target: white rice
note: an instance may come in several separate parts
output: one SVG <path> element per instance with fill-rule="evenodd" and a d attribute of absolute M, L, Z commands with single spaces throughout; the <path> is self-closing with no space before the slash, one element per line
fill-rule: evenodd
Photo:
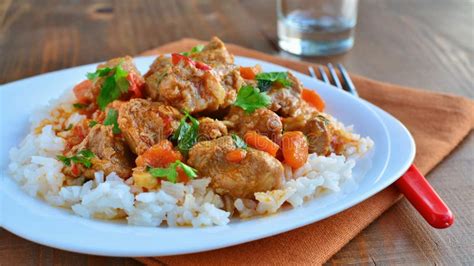
<path fill-rule="evenodd" d="M 235 208 L 239 211 L 240 217 L 244 218 L 260 214 L 269 214 L 277 212 L 286 201 L 294 207 L 299 207 L 306 201 L 319 195 L 322 190 L 327 189 L 338 192 L 342 183 L 351 178 L 352 174 L 352 169 L 355 165 L 355 161 L 351 159 L 347 160 L 343 155 L 339 155 L 332 154 L 328 157 L 310 154 L 306 163 L 300 168 L 293 171 L 290 167 L 285 165 L 285 181 L 282 189 L 265 192 L 254 193 L 258 204 L 249 208 L 242 199 L 237 199 L 234 203 Z"/>
<path fill-rule="evenodd" d="M 77 215 L 88 218 L 112 219 L 125 218 L 129 224 L 144 226 L 159 226 L 165 223 L 169 226 L 190 226 L 197 227 L 229 224 L 231 213 L 224 210 L 223 199 L 209 188 L 210 178 L 203 178 L 191 181 L 186 184 L 178 183 L 162 182 L 161 189 L 151 192 L 144 192 L 133 186 L 131 179 L 125 181 L 113 173 L 105 177 L 102 172 L 95 172 L 95 179 L 84 183 L 84 179 L 67 180 L 62 172 L 63 164 L 55 158 L 65 150 L 65 137 L 69 132 L 63 130 L 70 124 L 75 124 L 86 118 L 73 110 L 71 106 L 71 93 L 67 92 L 63 99 L 49 103 L 56 108 L 46 107 L 31 117 L 32 130 L 18 147 L 10 150 L 9 173 L 28 194 L 42 198 L 52 205 L 69 208 Z M 355 140 L 353 144 L 346 145 L 344 155 L 331 155 L 327 157 L 310 154 L 307 163 L 295 171 L 285 165 L 284 183 L 280 189 L 264 192 L 255 193 L 255 200 L 237 199 L 232 203 L 241 217 L 275 213 L 286 203 L 299 208 L 305 201 L 318 196 L 323 190 L 339 191 L 341 184 L 351 178 L 352 169 L 355 165 L 354 159 L 369 150 L 374 144 L 370 138 L 362 138 L 352 132 L 352 128 L 343 125 L 332 118 L 338 127 L 350 133 L 351 138 Z"/>

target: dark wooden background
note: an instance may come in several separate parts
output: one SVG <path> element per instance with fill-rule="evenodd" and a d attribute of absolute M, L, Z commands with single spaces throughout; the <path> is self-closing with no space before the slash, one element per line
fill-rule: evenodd
<path fill-rule="evenodd" d="M 133 55 L 162 44 L 185 37 L 208 39 L 215 34 L 224 40 L 269 53 L 292 57 L 278 51 L 275 40 L 275 2 L 270 0 L 188 1 L 100 1 L 58 0 L 28 1 L 0 0 L 0 84 L 45 72 L 104 60 L 126 54 Z M 474 98 L 474 84 L 474 3 L 469 0 L 361 0 L 355 47 L 347 54 L 325 58 L 305 58 L 316 63 L 341 62 L 352 72 L 384 81 L 436 91 L 448 92 Z M 447 230 L 434 230 L 428 226 L 404 199 L 378 219 L 332 258 L 328 263 L 337 264 L 359 263 L 374 264 L 474 264 L 474 168 L 474 134 L 470 134 L 460 147 L 429 175 L 430 182 L 456 214 L 456 224 Z M 90 256 L 61 251 L 28 242 L 0 228 L 0 265 L 51 264 L 133 265 L 138 263 L 131 259 Z"/>

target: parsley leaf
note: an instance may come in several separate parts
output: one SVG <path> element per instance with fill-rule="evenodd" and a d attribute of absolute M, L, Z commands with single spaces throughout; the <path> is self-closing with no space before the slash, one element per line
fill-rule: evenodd
<path fill-rule="evenodd" d="M 73 124 L 69 124 L 67 128 L 64 129 L 64 131 L 68 131 L 72 129 L 73 128 Z"/>
<path fill-rule="evenodd" d="M 74 108 L 79 109 L 83 109 L 87 107 L 88 105 L 80 103 L 74 103 L 73 106 Z"/>
<path fill-rule="evenodd" d="M 107 105 L 120 97 L 121 94 L 127 92 L 129 88 L 129 81 L 127 80 L 128 72 L 124 70 L 120 64 L 113 68 L 107 68 L 99 69 L 94 73 L 89 73 L 87 77 L 92 76 L 102 77 L 107 75 L 113 71 L 113 75 L 106 77 L 103 83 L 98 97 L 97 102 L 101 110 L 104 110 Z"/>
<path fill-rule="evenodd" d="M 247 149 L 247 145 L 244 140 L 234 133 L 231 135 L 234 145 L 238 148 L 246 150 Z"/>
<path fill-rule="evenodd" d="M 258 88 L 262 91 L 266 91 L 270 89 L 271 85 L 275 83 L 276 82 L 281 84 L 281 85 L 286 87 L 291 86 L 292 83 L 288 77 L 288 72 L 263 72 L 265 73 L 260 73 L 256 75 L 255 79 L 257 80 L 258 84 Z"/>
<path fill-rule="evenodd" d="M 95 126 L 97 123 L 98 125 L 98 122 L 94 120 L 89 121 L 89 125 L 88 123 L 89 128 L 91 128 Z"/>
<path fill-rule="evenodd" d="M 103 77 L 108 75 L 113 69 L 108 67 L 104 67 L 106 68 L 97 69 L 95 72 L 91 73 L 87 73 L 86 76 L 89 80 L 91 80 L 95 79 L 99 77 Z"/>
<path fill-rule="evenodd" d="M 185 56 L 189 56 L 193 54 L 201 52 L 204 48 L 204 45 L 196 45 L 198 46 L 194 46 L 191 50 L 192 51 L 186 52 L 180 53 Z"/>
<path fill-rule="evenodd" d="M 260 108 L 264 107 L 268 107 L 271 103 L 271 98 L 266 94 L 260 91 L 259 89 L 249 85 L 240 88 L 238 92 L 237 98 L 234 105 L 239 107 L 243 109 L 247 113 L 251 113 Z"/>
<path fill-rule="evenodd" d="M 185 164 L 179 160 L 178 160 L 173 163 L 172 163 L 166 168 L 155 168 L 147 167 L 147 172 L 148 172 L 154 177 L 161 177 L 165 178 L 169 181 L 175 183 L 177 182 L 178 173 L 177 171 L 177 167 L 180 167 L 189 178 L 193 179 L 198 176 L 197 175 L 197 170 Z"/>
<path fill-rule="evenodd" d="M 68 157 L 62 155 L 58 155 L 57 158 L 59 161 L 63 162 L 63 164 L 69 167 L 70 165 L 71 167 L 71 159 Z"/>
<path fill-rule="evenodd" d="M 58 155 L 57 158 L 59 161 L 63 162 L 63 164 L 67 166 L 71 166 L 71 162 L 72 162 L 84 165 L 86 168 L 90 168 L 92 166 L 91 159 L 95 157 L 95 155 L 92 151 L 84 149 L 84 150 L 79 151 L 76 155 L 69 157 L 64 156 L 62 155 Z"/>
<path fill-rule="evenodd" d="M 120 134 L 121 132 L 120 128 L 119 128 L 117 120 L 118 118 L 118 111 L 114 109 L 109 109 L 109 110 L 103 124 L 106 126 L 112 125 L 113 126 L 112 130 L 113 134 Z"/>
<path fill-rule="evenodd" d="M 199 123 L 197 119 L 193 117 L 187 112 L 185 112 L 185 116 L 181 119 L 179 126 L 172 136 L 172 140 L 176 141 L 178 149 L 184 154 L 187 154 L 190 149 L 194 146 L 198 139 Z M 191 122 L 189 125 L 187 122 L 188 118 Z"/>

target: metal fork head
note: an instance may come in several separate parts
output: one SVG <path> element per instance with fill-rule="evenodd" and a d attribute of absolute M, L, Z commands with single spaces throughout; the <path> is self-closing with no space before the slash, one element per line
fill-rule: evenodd
<path fill-rule="evenodd" d="M 320 80 L 328 84 L 336 86 L 337 88 L 342 89 L 358 97 L 358 93 L 348 73 L 345 68 L 340 64 L 336 64 L 338 69 L 344 82 L 344 87 L 338 76 L 335 69 L 330 62 L 327 66 L 332 80 L 333 80 L 334 84 L 331 84 L 329 79 L 323 66 L 317 66 L 321 77 Z M 314 70 L 313 66 L 309 66 L 308 69 L 311 76 L 316 79 L 319 79 Z"/>

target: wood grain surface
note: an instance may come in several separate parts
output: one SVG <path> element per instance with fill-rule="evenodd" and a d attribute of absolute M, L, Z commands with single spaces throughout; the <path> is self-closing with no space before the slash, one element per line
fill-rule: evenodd
<path fill-rule="evenodd" d="M 275 2 L 270 0 L 160 1 L 86 1 L 60 0 L 26 1 L 0 0 L 0 84 L 54 70 L 105 60 L 113 56 L 133 55 L 156 46 L 185 37 L 204 39 L 217 35 L 225 41 L 285 57 L 322 63 L 342 62 L 351 72 L 384 81 L 436 91 L 448 92 L 474 98 L 474 2 L 466 0 L 360 0 L 355 47 L 344 55 L 321 58 L 300 58 L 278 51 L 276 43 Z M 404 199 L 372 224 L 331 259 L 328 264 L 474 264 L 474 173 L 474 134 L 472 134 L 429 175 L 429 180 L 456 215 L 456 224 L 447 230 L 433 230 Z M 126 258 L 113 258 L 82 255 L 45 247 L 22 239 L 0 228 L 0 265 L 138 265 L 136 261 Z"/>

